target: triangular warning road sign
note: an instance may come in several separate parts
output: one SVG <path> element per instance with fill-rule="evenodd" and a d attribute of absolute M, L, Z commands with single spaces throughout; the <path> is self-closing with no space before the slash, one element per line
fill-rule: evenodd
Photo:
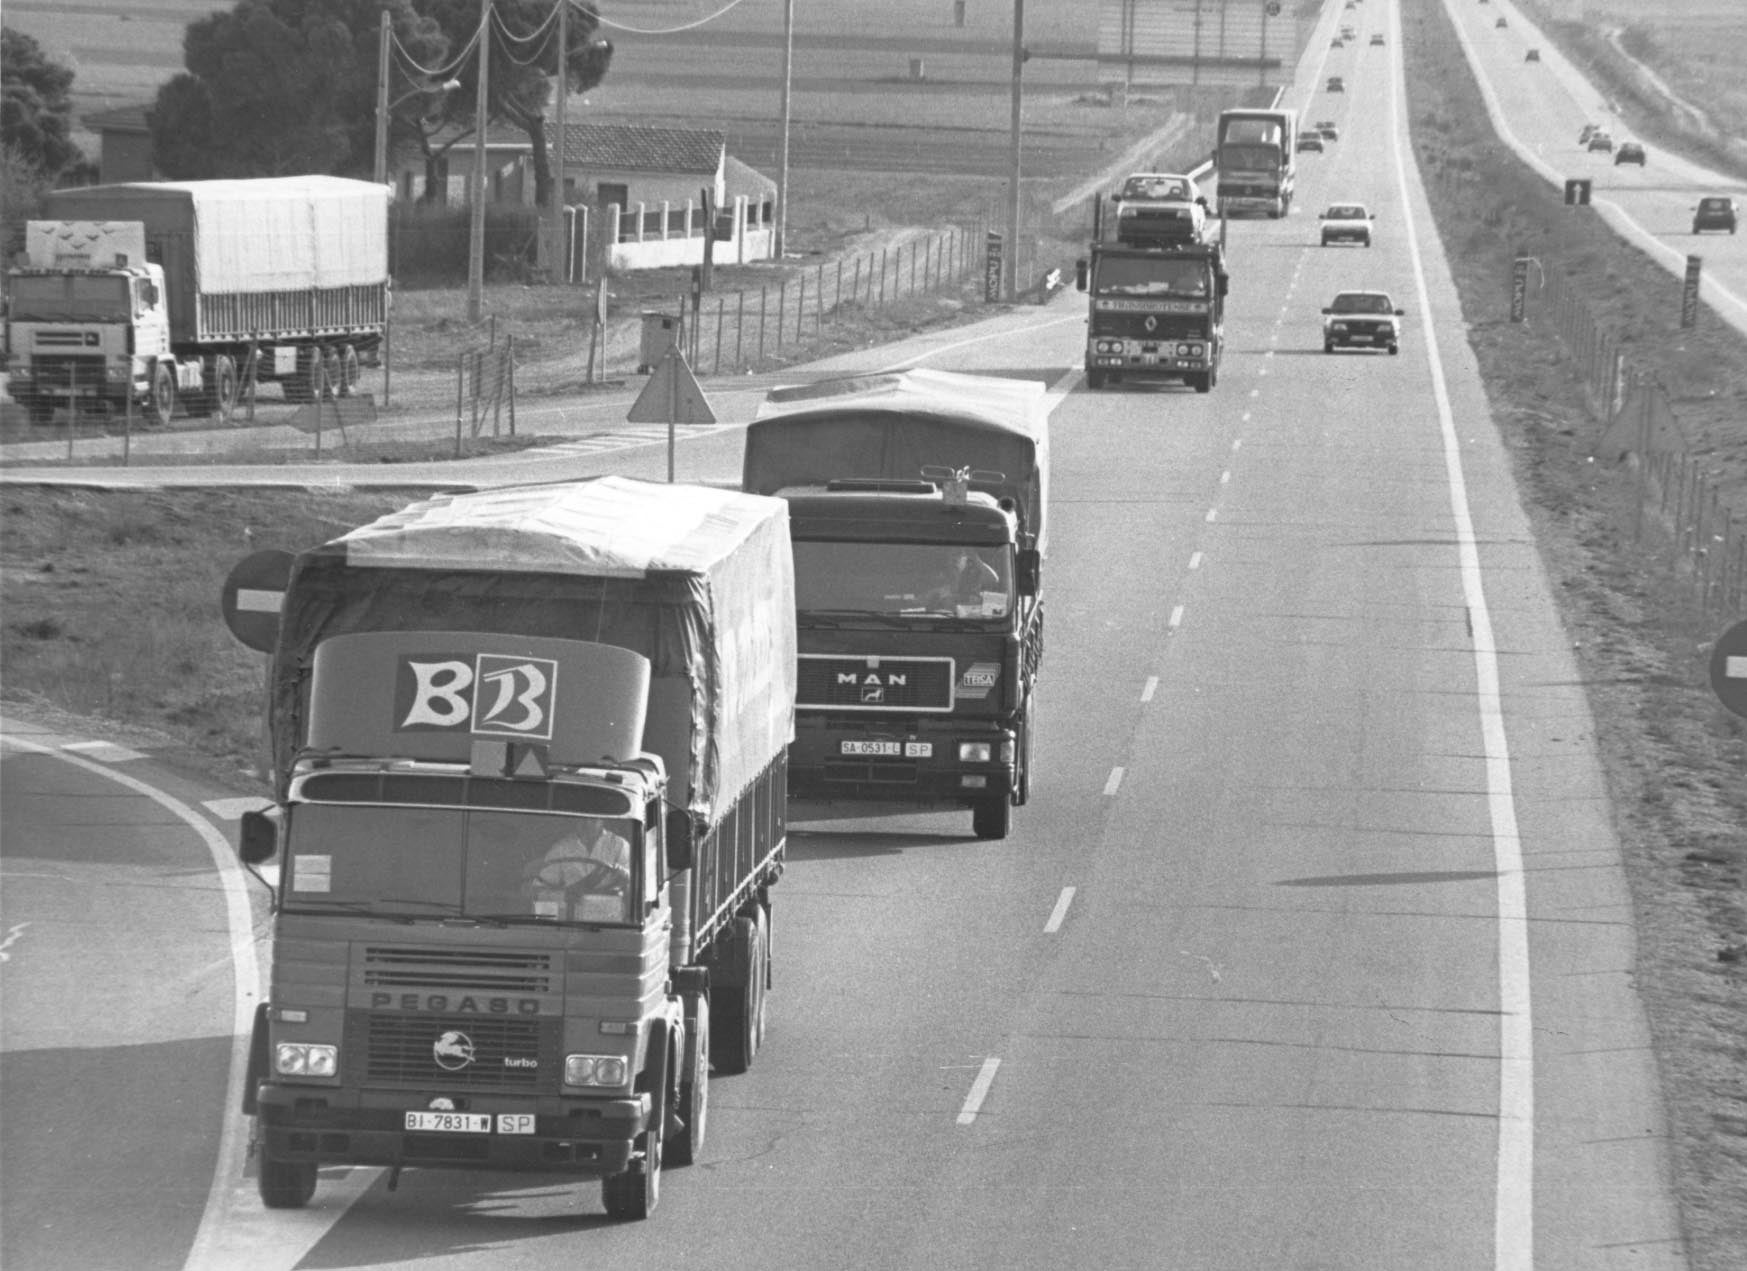
<path fill-rule="evenodd" d="M 676 349 L 670 347 L 655 368 L 648 382 L 626 415 L 627 422 L 669 424 L 710 424 L 718 421 L 694 375 Z"/>

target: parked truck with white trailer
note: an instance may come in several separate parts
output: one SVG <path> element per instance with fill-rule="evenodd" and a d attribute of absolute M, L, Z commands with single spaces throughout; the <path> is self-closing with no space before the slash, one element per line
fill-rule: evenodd
<path fill-rule="evenodd" d="M 269 997 L 257 1013 L 243 1112 L 256 1118 L 260 1193 L 269 1208 L 307 1204 L 322 1164 L 404 1167 L 523 1171 L 598 1178 L 609 1215 L 642 1219 L 656 1206 L 662 1165 L 689 1164 L 703 1147 L 709 1075 L 744 1072 L 761 1046 L 770 973 L 771 890 L 784 867 L 787 751 L 794 727 L 794 598 L 785 503 L 724 490 L 605 479 L 432 497 L 286 561 L 284 591 L 268 604 L 258 567 L 247 587 L 227 586 L 226 617 L 240 637 L 271 652 L 268 711 L 276 806 L 244 818 L 239 854 L 249 864 L 279 856 Z"/>
<path fill-rule="evenodd" d="M 378 364 L 389 308 L 387 187 L 333 176 L 296 177 L 105 185 L 50 191 L 41 218 L 27 223 L 24 251 L 8 272 L 7 357 L 11 394 L 39 424 L 61 411 L 121 416 L 131 412 L 167 424 L 180 405 L 188 414 L 230 416 L 247 384 L 277 382 L 291 403 L 352 393 L 365 366 Z"/>

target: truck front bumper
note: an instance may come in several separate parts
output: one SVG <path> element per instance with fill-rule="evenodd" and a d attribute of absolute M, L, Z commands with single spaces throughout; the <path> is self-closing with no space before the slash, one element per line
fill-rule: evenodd
<path fill-rule="evenodd" d="M 489 1115 L 492 1129 L 482 1134 L 407 1130 L 407 1113 L 428 1111 L 433 1096 L 411 1092 L 354 1091 L 266 1084 L 259 1086 L 257 1109 L 259 1133 L 265 1152 L 274 1159 L 289 1162 L 566 1173 L 593 1176 L 622 1173 L 628 1166 L 636 1137 L 647 1128 L 651 1106 L 646 1095 L 592 1099 L 538 1098 L 472 1095 L 453 1101 L 461 1112 Z M 522 1132 L 531 1116 L 531 1132 Z"/>
<path fill-rule="evenodd" d="M 880 800 L 969 806 L 986 801 L 992 796 L 1011 797 L 1016 782 L 1015 733 L 991 725 L 980 728 L 946 724 L 907 731 L 850 728 L 807 721 L 798 719 L 795 739 L 789 750 L 788 786 L 791 797 L 818 800 Z M 961 758 L 961 746 L 985 750 L 990 758 Z M 872 747 L 889 753 L 858 753 Z"/>

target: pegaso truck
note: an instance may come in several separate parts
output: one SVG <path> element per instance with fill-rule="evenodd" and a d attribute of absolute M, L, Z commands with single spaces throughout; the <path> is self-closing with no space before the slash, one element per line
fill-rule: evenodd
<path fill-rule="evenodd" d="M 1217 170 L 1216 198 L 1220 217 L 1259 212 L 1273 218 L 1285 217 L 1295 195 L 1297 115 L 1294 111 L 1268 108 L 1223 110 L 1217 120 L 1216 147 L 1211 158 Z"/>
<path fill-rule="evenodd" d="M 365 365 L 377 364 L 388 317 L 387 187 L 333 176 L 297 177 L 108 185 L 52 191 L 44 198 L 43 219 L 27 222 L 24 252 L 8 273 L 7 361 L 11 393 L 35 423 L 50 422 L 58 410 L 123 415 L 132 408 L 163 425 L 182 403 L 188 414 L 230 416 L 248 382 L 277 381 L 292 403 L 352 392 Z"/>
<path fill-rule="evenodd" d="M 249 865 L 279 856 L 269 997 L 257 1012 L 243 1111 L 254 1119 L 260 1195 L 269 1208 L 306 1205 L 324 1163 L 389 1167 L 391 1188 L 405 1167 L 534 1172 L 597 1178 L 609 1216 L 641 1220 L 657 1206 L 662 1165 L 691 1164 L 704 1143 L 709 1075 L 745 1071 L 762 1044 L 770 971 L 771 889 L 784 869 L 787 753 L 793 730 L 794 604 L 786 503 L 730 491 L 605 479 L 432 497 L 284 561 L 245 559 L 226 584 L 225 612 L 234 632 L 271 653 L 268 712 L 276 806 L 244 817 L 238 854 Z"/>
<path fill-rule="evenodd" d="M 838 379 L 770 392 L 746 434 L 742 489 L 787 500 L 795 566 L 798 654 L 796 741 L 790 753 L 790 796 L 831 804 L 890 803 L 969 808 L 976 836 L 996 840 L 1009 834 L 1013 809 L 1030 798 L 1037 683 L 1043 648 L 1041 564 L 1046 544 L 1048 405 L 1042 383 L 926 370 Z"/>

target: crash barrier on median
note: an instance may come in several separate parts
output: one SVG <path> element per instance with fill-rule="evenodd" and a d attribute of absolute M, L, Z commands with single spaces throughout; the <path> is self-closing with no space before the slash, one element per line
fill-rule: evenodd
<path fill-rule="evenodd" d="M 1604 329 L 1577 291 L 1561 276 L 1549 272 L 1531 292 L 1526 319 L 1552 328 L 1571 355 L 1590 409 L 1603 427 L 1591 451 L 1597 461 L 1628 465 L 1634 490 L 1630 531 L 1635 541 L 1667 553 L 1676 575 L 1691 588 L 1694 601 L 1706 618 L 1747 613 L 1747 514 L 1727 502 L 1713 460 L 1693 448 L 1665 388 L 1649 371 L 1630 365 L 1617 334 Z"/>

